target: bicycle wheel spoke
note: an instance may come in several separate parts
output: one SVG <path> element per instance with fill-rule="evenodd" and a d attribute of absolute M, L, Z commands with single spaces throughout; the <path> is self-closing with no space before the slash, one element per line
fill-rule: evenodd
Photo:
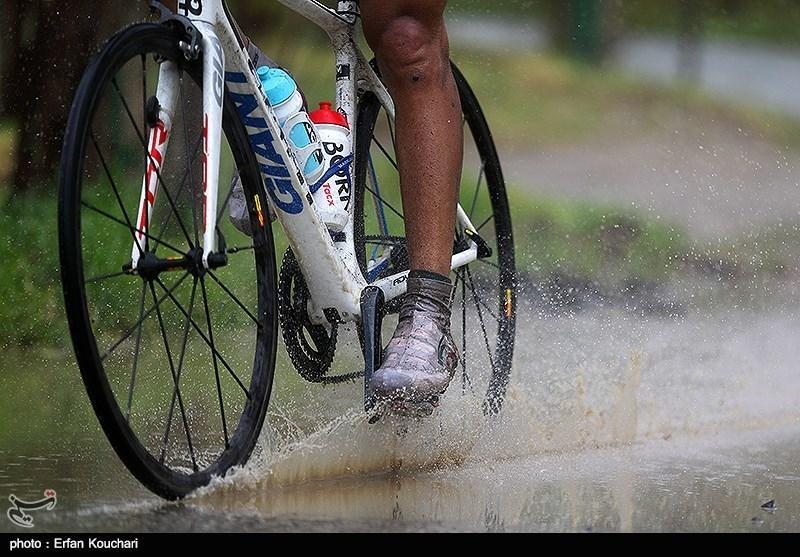
<path fill-rule="evenodd" d="M 476 228 L 476 232 L 480 232 L 481 229 L 489 222 L 494 218 L 494 214 L 493 214 L 488 217 Z"/>
<path fill-rule="evenodd" d="M 157 236 L 157 240 L 160 240 L 163 236 L 172 218 L 173 212 L 170 212 L 164 220 Z M 189 176 L 189 172 L 185 170 L 175 198 L 179 198 L 183 191 L 187 183 L 187 177 Z M 192 154 L 192 161 L 196 156 L 202 141 L 202 135 L 196 142 Z"/>
<path fill-rule="evenodd" d="M 365 244 L 369 244 L 368 245 L 372 244 L 382 246 L 391 246 L 396 245 L 392 242 L 378 239 L 365 239 Z"/>
<path fill-rule="evenodd" d="M 179 394 L 179 386 L 182 374 L 186 348 L 190 326 L 189 320 L 192 314 L 195 300 L 197 281 L 196 277 L 193 282 L 189 305 L 188 316 L 185 320 L 183 334 L 181 349 L 178 366 L 176 382 L 173 392 L 167 418 L 159 460 L 163 465 L 168 447 L 169 433 L 171 429 L 173 414 L 176 401 Z"/>
<path fill-rule="evenodd" d="M 453 290 L 454 294 L 451 298 L 449 302 L 449 307 L 451 311 L 455 302 L 457 290 L 461 279 L 461 268 L 459 268 L 454 271 L 456 275 L 455 279 L 453 282 Z"/>
<path fill-rule="evenodd" d="M 253 244 L 252 245 L 244 246 L 235 246 L 227 248 L 226 251 L 227 254 L 233 254 L 245 251 L 253 250 L 257 247 Z"/>
<path fill-rule="evenodd" d="M 175 204 L 158 167 L 155 162 L 147 147 L 147 142 L 140 130 L 131 112 L 127 102 L 121 92 L 115 78 L 113 78 L 112 83 L 121 101 L 131 123 L 138 137 L 145 152 L 146 158 L 150 163 L 156 174 L 158 180 L 172 210 L 176 215 L 179 226 L 191 248 L 194 246 L 187 230 L 179 214 Z"/>
<path fill-rule="evenodd" d="M 208 273 L 211 277 L 230 298 L 244 311 L 257 326 L 260 330 L 261 324 L 256 318 L 244 305 L 239 299 L 214 273 L 209 270 Z"/>
<path fill-rule="evenodd" d="M 104 157 L 101 152 L 93 131 L 90 126 L 89 134 L 97 153 L 113 191 L 117 202 L 120 209 L 131 232 L 132 239 L 140 254 L 142 255 L 143 251 L 136 238 L 134 228 L 122 201 L 121 196 Z"/>
<path fill-rule="evenodd" d="M 147 134 L 149 132 L 147 123 L 146 92 L 146 74 L 143 67 L 142 74 L 142 108 L 143 128 Z M 147 177 L 148 160 L 147 156 L 145 156 L 142 176 Z M 150 251 L 149 238 L 145 237 L 145 246 L 144 251 Z M 143 52 L 142 55 L 142 63 L 144 66 L 146 60 Z M 148 154 L 146 146 L 145 148 L 145 155 Z M 157 248 L 157 244 L 153 249 Z M 138 247 L 138 242 L 135 243 Z"/>
<path fill-rule="evenodd" d="M 399 171 L 397 163 L 395 161 L 388 152 L 383 146 L 377 138 L 373 134 L 372 138 L 380 150 L 384 155 L 386 159 L 390 162 L 395 169 Z"/>
<path fill-rule="evenodd" d="M 100 356 L 100 360 L 103 361 L 114 352 L 114 350 L 132 335 L 136 330 L 149 315 L 179 286 L 189 274 L 187 271 L 174 285 L 172 285 L 165 295 L 155 305 L 150 307 L 144 314 L 140 316 L 136 323 L 131 327 Z"/>
<path fill-rule="evenodd" d="M 233 193 L 233 179 L 231 185 L 224 199 L 222 204 L 219 206 L 217 214 L 217 223 L 221 222 L 224 214 L 228 207 L 231 198 Z M 234 176 L 238 175 L 241 181 L 241 176 L 238 170 L 235 166 L 234 168 L 235 173 Z"/>
<path fill-rule="evenodd" d="M 478 196 L 483 179 L 484 173 L 485 168 L 483 162 L 480 168 L 478 180 L 474 193 L 472 201 L 470 210 L 468 214 L 469 218 L 471 219 L 473 215 L 474 211 L 476 207 Z"/>
<path fill-rule="evenodd" d="M 220 222 L 225 211 L 228 205 L 233 192 L 233 187 L 231 187 L 226 195 L 225 199 L 224 199 L 222 204 L 218 211 L 217 216 L 217 222 Z"/>
<path fill-rule="evenodd" d="M 466 360 L 467 362 L 466 330 L 466 283 L 463 279 L 461 282 L 461 292 L 462 336 L 462 393 L 466 391 L 466 387 L 468 386 L 472 392 L 472 384 L 467 373 Z"/>
<path fill-rule="evenodd" d="M 500 270 L 500 266 L 495 263 L 486 259 L 476 259 L 476 261 L 485 265 L 490 266 L 498 270 Z"/>
<path fill-rule="evenodd" d="M 118 271 L 120 272 L 115 272 L 97 276 L 89 278 L 84 280 L 84 284 L 88 284 L 103 281 L 108 279 L 117 277 L 125 275 L 130 276 L 135 276 L 131 272 L 127 271 Z"/>
<path fill-rule="evenodd" d="M 137 232 L 145 236 L 146 238 L 151 239 L 158 244 L 163 246 L 179 254 L 186 256 L 187 253 L 162 240 L 155 238 L 148 233 L 138 228 L 134 228 L 130 229 L 134 232 Z M 96 207 L 89 203 L 81 199 L 81 205 L 125 227 L 128 227 L 129 225 L 105 211 Z"/>
<path fill-rule="evenodd" d="M 212 351 L 212 353 L 226 369 L 243 391 L 248 401 L 251 397 L 251 396 L 248 390 L 230 366 L 225 359 L 213 345 L 209 339 L 201 329 L 194 319 L 190 318 L 190 322 L 194 330 Z M 186 311 L 170 292 L 167 292 L 167 295 L 184 316 L 188 315 Z M 156 281 L 166 292 L 166 286 L 156 277 Z"/>
<path fill-rule="evenodd" d="M 142 68 L 142 102 L 143 128 L 146 132 L 148 130 L 147 119 L 146 120 L 147 110 L 147 90 L 146 67 L 146 56 L 143 52 L 140 56 Z"/>
<path fill-rule="evenodd" d="M 475 297 L 477 303 L 481 305 L 491 315 L 495 321 L 499 323 L 501 321 L 494 312 L 483 300 L 478 294 L 470 278 L 470 284 L 467 285 L 470 289 Z"/>
<path fill-rule="evenodd" d="M 182 71 L 179 80 L 179 102 L 181 109 L 183 122 L 184 140 L 184 145 L 187 156 L 189 153 L 188 124 L 186 116 L 186 112 L 184 96 L 183 81 L 183 73 Z M 192 217 L 195 245 L 199 245 L 199 233 L 198 220 L 194 193 L 193 190 L 190 201 L 192 209 Z M 187 160 L 187 169 L 189 176 L 189 182 L 195 185 L 192 168 L 194 160 L 194 153 L 192 158 Z"/>
<path fill-rule="evenodd" d="M 186 415 L 182 397 L 177 379 L 173 360 L 160 308 L 156 305 L 156 311 L 160 330 L 165 351 L 168 361 L 174 385 L 177 392 L 179 409 L 181 414 L 185 433 L 194 471 L 197 472 L 198 470 Z M 149 283 L 151 294 L 155 302 L 157 298 L 152 280 Z"/>
<path fill-rule="evenodd" d="M 143 280 L 141 290 L 139 310 L 139 322 L 137 328 L 137 333 L 134 350 L 134 356 L 131 373 L 131 379 L 129 384 L 127 404 L 125 418 L 128 423 L 130 420 L 130 415 L 132 407 L 133 394 L 135 385 L 138 362 L 141 344 L 141 337 L 144 318 L 144 305 L 146 294 L 146 284 Z"/>
<path fill-rule="evenodd" d="M 392 143 L 393 149 L 395 153 L 397 152 L 395 135 L 392 122 L 388 112 L 385 112 L 388 127 L 390 136 Z"/>
<path fill-rule="evenodd" d="M 213 355 L 213 364 L 218 398 L 222 422 L 225 445 L 226 449 L 229 447 L 229 442 L 228 431 L 225 416 L 225 411 L 222 396 L 221 386 L 217 361 L 216 352 L 213 339 L 213 332 L 208 304 L 208 300 L 204 278 L 201 276 L 201 288 L 206 319 L 210 341 L 210 345 Z"/>
<path fill-rule="evenodd" d="M 380 246 L 398 247 L 403 245 L 403 243 L 396 240 L 389 239 L 373 238 L 369 238 L 365 239 L 365 244 L 372 244 Z"/>
<path fill-rule="evenodd" d="M 377 201 L 385 205 L 394 213 L 398 216 L 404 221 L 406 221 L 402 213 L 396 209 L 390 204 L 383 199 L 376 191 L 370 188 L 365 185 L 365 189 L 370 192 Z"/>
<path fill-rule="evenodd" d="M 468 267 L 464 267 L 466 274 L 466 276 L 469 280 L 474 302 L 476 307 L 483 336 L 487 352 L 493 375 L 496 373 L 496 370 L 490 345 L 480 304 L 478 302 L 478 297 L 474 287 L 474 285 L 471 274 Z"/>
<path fill-rule="evenodd" d="M 383 205 L 375 202 L 375 198 L 373 195 L 373 205 L 380 232 L 385 235 L 388 235 L 388 224 L 386 220 L 385 212 L 383 209 Z M 371 182 L 376 192 L 380 195 L 380 190 L 372 156 L 368 153 L 368 169 L 367 180 Z M 372 257 L 374 258 L 376 253 L 377 247 L 373 251 Z"/>

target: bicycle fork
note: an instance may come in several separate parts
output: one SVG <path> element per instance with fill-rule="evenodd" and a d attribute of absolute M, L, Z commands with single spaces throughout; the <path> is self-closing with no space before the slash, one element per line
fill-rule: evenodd
<path fill-rule="evenodd" d="M 171 134 L 177 99 L 179 83 L 178 69 L 174 63 L 168 61 L 161 64 L 156 95 L 146 102 L 146 119 L 148 123 L 145 167 L 134 233 L 134 242 L 131 253 L 131 267 L 137 270 L 140 257 L 148 248 L 149 229 L 161 177 L 164 170 L 164 162 Z"/>
<path fill-rule="evenodd" d="M 224 92 L 224 60 L 223 51 L 219 41 L 213 33 L 205 33 L 200 38 L 203 47 L 198 51 L 203 63 L 203 70 L 202 189 L 202 266 L 206 269 L 218 267 L 225 263 L 225 254 L 216 254 L 218 193 L 222 126 L 222 112 Z M 165 160 L 178 105 L 181 76 L 177 64 L 166 61 L 160 65 L 156 97 L 147 102 L 148 131 L 146 149 L 146 165 L 142 185 L 131 254 L 131 269 L 139 269 L 140 258 L 148 250 L 154 206 L 161 186 Z M 192 257 L 186 257 L 186 266 L 200 263 Z M 199 253 L 199 246 L 193 246 L 195 253 Z M 176 268 L 182 265 L 172 263 Z"/>

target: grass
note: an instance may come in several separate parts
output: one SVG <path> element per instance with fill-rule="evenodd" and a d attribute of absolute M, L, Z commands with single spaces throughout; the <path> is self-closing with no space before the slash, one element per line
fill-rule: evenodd
<path fill-rule="evenodd" d="M 53 341 L 63 338 L 65 331 L 63 305 L 58 278 L 56 207 L 55 195 L 48 196 L 12 199 L 6 202 L 0 215 L 0 257 L 4 263 L 4 279 L 0 281 L 0 335 L 4 349 L 13 346 L 30 346 L 45 339 Z"/>
<path fill-rule="evenodd" d="M 709 37 L 742 40 L 741 39 L 777 44 L 796 45 L 800 44 L 797 29 L 800 24 L 800 5 L 792 0 L 773 0 L 769 2 L 705 2 L 706 6 L 703 10 L 703 26 L 705 35 Z M 652 0 L 636 0 L 623 3 L 621 12 L 628 26 L 635 29 L 666 33 L 677 33 L 681 30 L 680 9 L 677 2 L 665 9 L 665 3 Z"/>
<path fill-rule="evenodd" d="M 599 204 L 565 202 L 557 199 L 545 198 L 530 199 L 512 190 L 510 197 L 514 227 L 518 269 L 529 278 L 540 279 L 559 273 L 586 278 L 614 286 L 629 280 L 663 280 L 678 270 L 682 254 L 686 252 L 688 244 L 684 235 L 673 227 L 648 220 L 637 213 Z"/>
<path fill-rule="evenodd" d="M 644 83 L 623 73 L 606 68 L 589 66 L 558 55 L 527 53 L 491 53 L 467 50 L 455 50 L 453 57 L 481 100 L 483 108 L 499 143 L 521 149 L 579 142 L 602 130 L 611 136 L 644 133 L 658 125 L 663 114 L 680 111 L 682 118 L 731 124 L 746 130 L 754 136 L 793 148 L 800 146 L 800 122 L 783 114 L 751 106 L 743 106 L 720 101 L 687 84 L 661 85 Z"/>
<path fill-rule="evenodd" d="M 13 164 L 16 154 L 16 139 L 17 135 L 15 127 L 11 121 L 0 121 L 0 184 L 10 179 L 13 168 Z M 1 203 L 3 198 L 0 198 Z"/>

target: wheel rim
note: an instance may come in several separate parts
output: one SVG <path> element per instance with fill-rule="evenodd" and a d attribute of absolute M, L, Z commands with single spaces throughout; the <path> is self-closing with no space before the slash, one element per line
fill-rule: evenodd
<path fill-rule="evenodd" d="M 141 259 L 173 257 L 196 261 L 202 232 L 202 134 L 191 124 L 202 121 L 197 66 L 184 62 L 169 31 L 158 26 L 143 26 L 110 45 L 83 81 L 83 125 L 74 107 L 65 148 L 64 178 L 62 182 L 62 268 L 70 327 L 84 380 L 104 430 L 131 471 L 151 489 L 167 497 L 180 496 L 248 458 L 262 422 L 274 368 L 274 268 L 271 236 L 253 222 L 253 239 L 237 232 L 227 220 L 228 183 L 220 183 L 219 235 L 227 241 L 229 265 L 205 272 L 197 263 L 175 272 L 164 271 L 145 278 L 122 270 L 132 248 L 139 197 L 144 166 L 155 161 L 147 149 L 147 100 L 154 95 L 158 66 L 166 59 L 181 64 L 179 99 L 167 155 L 158 174 L 159 190 Z M 244 168 L 245 192 L 257 192 L 244 136 L 236 132 L 235 113 L 226 105 L 226 132 L 223 136 L 224 166 Z M 246 200 L 251 211 L 257 201 L 249 194 Z"/>
<path fill-rule="evenodd" d="M 451 327 L 460 355 L 459 369 L 452 385 L 458 384 L 462 392 L 483 397 L 485 413 L 493 414 L 499 411 L 506 392 L 513 353 L 516 307 L 515 267 L 510 217 L 503 179 L 496 153 L 488 128 L 475 98 L 462 75 L 453 68 L 462 102 L 465 153 L 459 202 L 478 232 L 492 250 L 492 257 L 478 260 L 451 273 L 454 286 Z M 373 95 L 367 93 L 361 99 L 357 135 L 357 174 L 355 230 L 358 257 L 364 275 L 371 281 L 408 268 L 408 261 L 403 234 L 403 223 L 396 159 L 394 155 L 393 123 Z M 455 230 L 455 242 L 464 245 L 464 231 Z M 389 305 L 389 313 L 397 312 L 399 304 L 399 300 Z M 388 249 L 392 251 L 391 257 L 385 256 Z"/>

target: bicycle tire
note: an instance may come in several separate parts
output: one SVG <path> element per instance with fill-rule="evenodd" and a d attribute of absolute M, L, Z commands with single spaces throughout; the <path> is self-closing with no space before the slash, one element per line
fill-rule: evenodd
<path fill-rule="evenodd" d="M 479 156 L 485 177 L 493 214 L 494 243 L 497 260 L 497 338 L 493 352 L 489 350 L 492 372 L 487 382 L 483 405 L 484 414 L 493 415 L 499 412 L 504 401 L 511 374 L 516 326 L 516 307 L 517 287 L 513 235 L 509 205 L 499 157 L 487 122 L 476 96 L 462 73 L 451 63 L 454 76 L 461 102 L 464 121 L 470 133 L 465 133 L 465 142 L 470 137 Z M 369 91 L 360 95 L 357 112 L 355 158 L 354 237 L 356 252 L 362 272 L 367 277 L 367 267 L 366 246 L 376 238 L 365 231 L 364 201 L 368 196 L 379 197 L 367 189 L 370 149 L 376 139 L 374 134 L 381 106 L 376 96 Z M 407 268 L 408 259 L 404 256 L 396 258 L 402 263 L 390 265 L 384 276 Z M 379 150 L 388 157 L 389 146 L 380 145 Z M 481 187 L 480 177 L 474 193 L 476 197 Z M 398 303 L 390 305 L 390 311 L 397 311 Z M 396 242 L 390 234 L 387 239 Z"/>
<path fill-rule="evenodd" d="M 119 93 L 115 75 L 131 60 L 141 57 L 144 68 L 148 57 L 175 62 L 197 87 L 202 87 L 202 66 L 199 60 L 187 61 L 177 42 L 184 39 L 180 32 L 164 24 L 142 23 L 125 28 L 113 36 L 86 69 L 73 102 L 64 139 L 60 173 L 59 198 L 59 234 L 61 274 L 66 311 L 74 350 L 86 390 L 103 430 L 114 450 L 133 476 L 154 493 L 168 499 L 180 498 L 248 460 L 255 446 L 264 421 L 272 387 L 277 347 L 277 277 L 273 239 L 269 221 L 262 227 L 252 224 L 253 241 L 252 260 L 244 260 L 255 269 L 252 314 L 256 321 L 252 359 L 252 375 L 243 395 L 242 412 L 229 436 L 225 420 L 225 403 L 220 396 L 219 402 L 225 436 L 221 447 L 198 466 L 192 453 L 193 469 L 165 464 L 165 452 L 177 393 L 180 400 L 180 369 L 177 381 L 172 368 L 175 390 L 161 458 L 154 454 L 130 423 L 130 402 L 126 417 L 107 374 L 96 337 L 99 317 L 93 314 L 88 302 L 82 231 L 82 189 L 91 187 L 84 173 L 91 137 L 94 142 L 96 131 L 92 129 L 93 114 L 98 108 L 100 96 L 113 83 Z M 267 207 L 257 163 L 235 105 L 226 91 L 223 105 L 223 143 L 227 142 L 240 174 L 248 209 L 255 216 L 256 204 Z M 211 319 L 205 299 L 211 358 L 222 360 L 222 352 L 214 353 Z M 198 282 L 195 277 L 186 326 L 188 331 Z M 204 417 L 191 416 L 202 426 Z M 141 174 L 134 188 L 141 188 Z M 146 289 L 142 280 L 142 301 Z M 192 451 L 188 429 L 186 436 Z M 216 377 L 219 393 L 221 380 Z"/>

